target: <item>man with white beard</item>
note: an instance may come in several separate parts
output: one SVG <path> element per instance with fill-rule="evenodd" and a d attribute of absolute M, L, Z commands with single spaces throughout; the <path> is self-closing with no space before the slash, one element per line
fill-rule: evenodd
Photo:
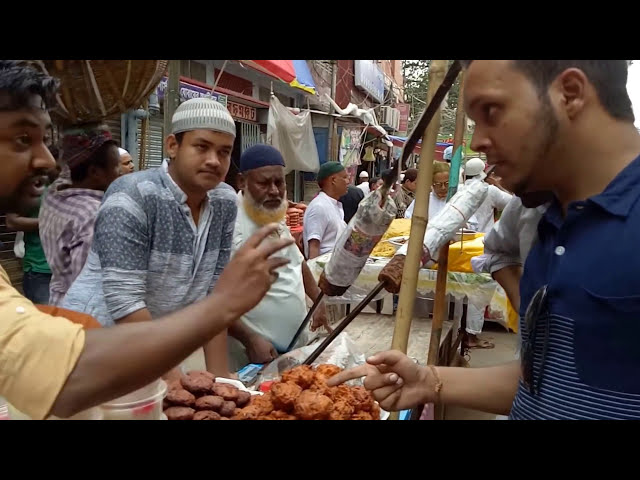
<path fill-rule="evenodd" d="M 229 328 L 229 363 L 232 370 L 237 371 L 249 363 L 267 363 L 284 353 L 307 313 L 305 292 L 313 301 L 321 292 L 298 247 L 294 244 L 280 251 L 280 255 L 289 260 L 289 264 L 278 270 L 278 275 L 267 294 L 259 304 Z M 280 223 L 280 228 L 275 235 L 281 238 L 291 236 L 285 222 L 285 217 L 288 206 L 284 168 L 284 159 L 278 150 L 268 145 L 256 145 L 246 150 L 242 155 L 240 161 L 238 208 L 233 240 L 233 252 L 237 251 L 252 234 L 262 226 L 271 223 Z M 325 309 L 322 302 L 314 315 L 311 329 L 315 330 L 322 325 L 328 328 Z M 305 335 L 301 335 L 301 339 L 295 347 L 306 344 Z"/>

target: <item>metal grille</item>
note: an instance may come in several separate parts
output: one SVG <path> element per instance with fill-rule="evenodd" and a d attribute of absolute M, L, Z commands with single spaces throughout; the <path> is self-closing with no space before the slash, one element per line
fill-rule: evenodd
<path fill-rule="evenodd" d="M 241 148 L 243 152 L 250 147 L 257 144 L 264 143 L 261 135 L 260 128 L 259 124 L 254 124 L 242 122 L 238 122 L 241 128 Z"/>
<path fill-rule="evenodd" d="M 148 133 L 145 160 L 145 168 L 147 169 L 161 166 L 163 158 L 163 142 L 164 138 L 163 131 L 163 116 L 150 116 L 148 124 Z M 138 119 L 137 126 L 137 140 L 139 156 L 140 158 L 142 134 L 141 128 L 142 121 Z"/>

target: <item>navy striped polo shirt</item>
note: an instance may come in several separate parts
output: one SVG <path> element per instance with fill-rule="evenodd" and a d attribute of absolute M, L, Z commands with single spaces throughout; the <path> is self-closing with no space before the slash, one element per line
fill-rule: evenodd
<path fill-rule="evenodd" d="M 521 300 L 521 327 L 523 342 L 529 337 L 522 318 L 535 292 L 545 284 L 548 289 L 548 315 L 538 319 L 536 327 L 536 343 L 534 353 L 534 382 L 541 381 L 538 394 L 531 394 L 521 380 L 510 415 L 511 419 L 640 419 L 640 156 L 619 174 L 602 193 L 584 201 L 571 204 L 564 219 L 559 203 L 552 204 L 538 225 L 539 239 L 528 256 L 520 286 Z M 541 365 L 547 322 L 548 326 L 546 361 Z"/>

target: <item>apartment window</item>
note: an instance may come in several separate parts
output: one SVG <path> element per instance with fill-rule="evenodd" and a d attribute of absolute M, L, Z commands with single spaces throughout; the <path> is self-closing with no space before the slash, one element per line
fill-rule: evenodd
<path fill-rule="evenodd" d="M 196 80 L 200 82 L 206 83 L 206 67 L 204 64 L 191 60 L 180 60 L 180 72 L 181 76 L 182 76 Z"/>

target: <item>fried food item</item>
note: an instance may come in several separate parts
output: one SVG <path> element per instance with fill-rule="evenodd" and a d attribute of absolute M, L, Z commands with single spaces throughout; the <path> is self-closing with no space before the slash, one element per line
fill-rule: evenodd
<path fill-rule="evenodd" d="M 329 420 L 349 420 L 354 413 L 355 409 L 351 404 L 343 400 L 339 400 L 341 401 L 334 402 L 333 408 L 330 413 Z"/>
<path fill-rule="evenodd" d="M 376 402 L 374 402 L 370 412 L 371 415 L 373 420 L 380 420 L 381 412 L 380 405 Z"/>
<path fill-rule="evenodd" d="M 309 388 L 309 390 L 317 392 L 324 395 L 328 396 L 328 392 L 330 388 L 327 384 L 327 380 L 325 376 L 321 374 L 315 373 L 313 382 Z"/>
<path fill-rule="evenodd" d="M 224 402 L 223 398 L 218 396 L 208 395 L 198 398 L 195 402 L 195 408 L 198 410 L 209 410 L 219 412 Z"/>
<path fill-rule="evenodd" d="M 245 407 L 235 414 L 232 418 L 234 420 L 256 420 L 260 417 L 263 416 L 260 407 L 254 406 L 255 405 L 250 405 Z"/>
<path fill-rule="evenodd" d="M 184 390 L 184 388 L 182 385 L 180 380 L 173 380 L 167 382 L 167 391 L 169 392 L 175 390 Z"/>
<path fill-rule="evenodd" d="M 166 399 L 170 403 L 175 406 L 181 406 L 192 407 L 195 405 L 196 399 L 194 395 L 186 390 L 182 389 L 176 389 L 167 392 Z"/>
<path fill-rule="evenodd" d="M 232 401 L 226 401 L 224 402 L 223 402 L 222 406 L 219 411 L 220 415 L 226 417 L 233 417 L 236 409 L 236 404 Z"/>
<path fill-rule="evenodd" d="M 333 403 L 329 397 L 311 390 L 304 390 L 295 401 L 294 414 L 302 420 L 316 420 L 328 418 L 333 407 Z"/>
<path fill-rule="evenodd" d="M 258 412 L 258 416 L 268 415 L 275 409 L 273 404 L 272 399 L 270 392 L 264 395 L 258 395 L 252 396 L 249 406 L 244 408 L 255 407 Z"/>
<path fill-rule="evenodd" d="M 351 420 L 373 420 L 373 418 L 369 412 L 362 411 L 355 413 L 351 418 Z"/>
<path fill-rule="evenodd" d="M 334 403 L 342 401 L 351 405 L 352 406 L 356 406 L 357 402 L 352 391 L 351 387 L 343 384 L 338 386 L 329 388 L 328 395 Z"/>
<path fill-rule="evenodd" d="M 296 384 L 303 389 L 309 388 L 313 382 L 314 378 L 314 372 L 310 366 L 306 365 L 301 365 L 283 373 L 281 378 L 282 382 L 291 382 Z"/>
<path fill-rule="evenodd" d="M 222 397 L 226 401 L 231 401 L 235 402 L 239 396 L 239 389 L 233 385 L 222 383 L 215 383 L 212 388 L 213 395 Z"/>
<path fill-rule="evenodd" d="M 205 394 L 209 394 L 214 385 L 214 381 L 210 377 L 201 372 L 189 372 L 188 374 L 182 377 L 180 381 L 184 389 L 197 396 Z"/>
<path fill-rule="evenodd" d="M 164 400 L 163 398 L 163 410 L 165 410 L 173 405 L 165 398 Z"/>
<path fill-rule="evenodd" d="M 287 412 L 291 411 L 294 407 L 295 401 L 302 392 L 302 388 L 297 384 L 290 382 L 277 382 L 272 385 L 270 391 L 274 408 L 280 410 Z"/>
<path fill-rule="evenodd" d="M 270 415 L 273 419 L 278 420 L 297 420 L 297 417 L 286 412 L 281 410 L 274 410 Z"/>
<path fill-rule="evenodd" d="M 329 364 L 321 364 L 316 367 L 315 371 L 317 376 L 318 374 L 322 375 L 328 379 L 334 376 L 342 371 L 343 369 L 335 365 Z"/>
<path fill-rule="evenodd" d="M 363 411 L 369 411 L 373 408 L 374 400 L 370 393 L 362 386 L 358 386 L 351 388 L 354 398 L 356 402 L 355 407 L 356 412 Z"/>
<path fill-rule="evenodd" d="M 208 410 L 203 410 L 195 413 L 193 417 L 193 420 L 221 420 L 221 417 L 222 418 L 220 414 L 216 412 Z"/>
<path fill-rule="evenodd" d="M 165 410 L 164 412 L 168 420 L 192 420 L 194 416 L 195 410 L 189 407 L 185 407 L 175 406 L 176 407 L 171 407 Z"/>
<path fill-rule="evenodd" d="M 205 370 L 193 370 L 187 373 L 187 375 L 203 376 L 215 381 L 216 377 L 215 375 Z"/>
<path fill-rule="evenodd" d="M 251 398 L 251 394 L 248 392 L 244 391 L 240 391 L 239 390 L 237 399 L 235 401 L 236 405 L 241 408 L 247 405 L 249 402 Z"/>

